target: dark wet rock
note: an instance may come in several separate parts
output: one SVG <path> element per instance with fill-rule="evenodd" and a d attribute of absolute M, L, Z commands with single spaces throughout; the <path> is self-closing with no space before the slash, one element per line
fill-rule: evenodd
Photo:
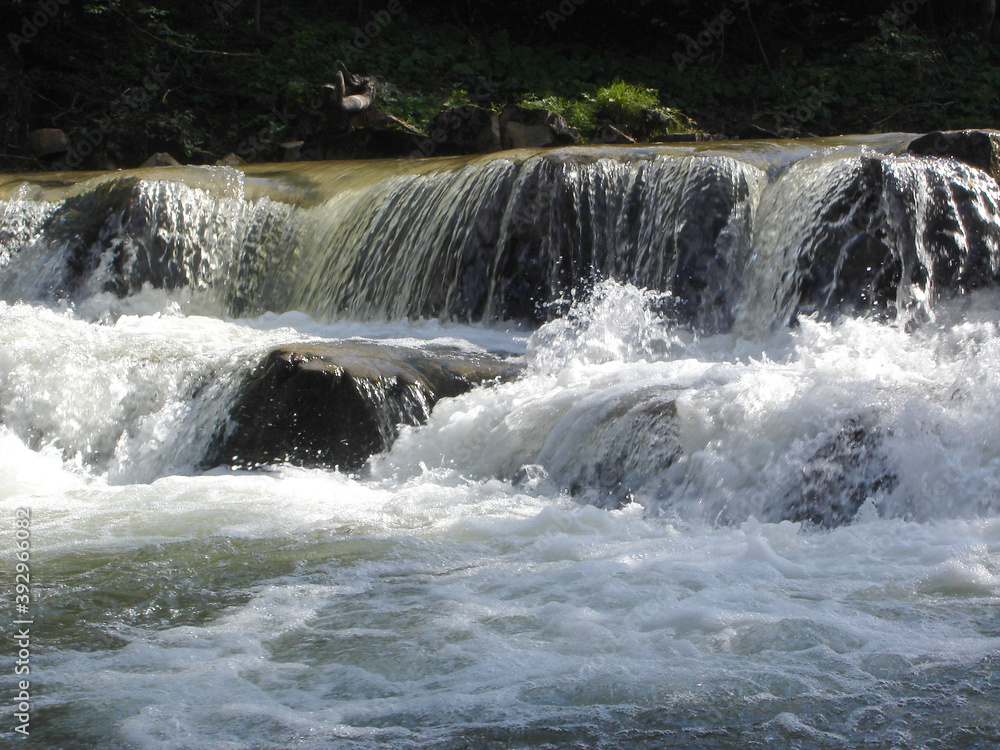
<path fill-rule="evenodd" d="M 910 153 L 926 156 L 933 156 L 943 158 L 953 158 L 989 173 L 1000 183 L 1000 131 L 990 130 L 964 130 L 960 131 L 936 131 L 919 137 L 910 142 L 907 149 Z"/>
<path fill-rule="evenodd" d="M 449 350 L 436 351 L 370 343 L 347 342 L 330 344 L 300 344 L 272 350 L 251 372 L 230 415 L 230 422 L 218 433 L 216 443 L 205 465 L 225 464 L 247 466 L 283 461 L 298 465 L 339 467 L 344 470 L 358 470 L 371 455 L 385 451 L 394 441 L 401 425 L 417 425 L 426 421 L 434 404 L 442 398 L 456 396 L 484 383 L 514 378 L 521 370 L 515 362 L 493 356 Z"/>
<path fill-rule="evenodd" d="M 436 155 L 487 153 L 501 149 L 499 117 L 497 113 L 485 108 L 469 104 L 440 112 L 428 125 L 428 134 L 437 146 Z"/>
<path fill-rule="evenodd" d="M 60 129 L 50 128 L 33 130 L 28 136 L 29 147 L 34 155 L 40 158 L 52 156 L 66 152 L 69 147 L 69 140 L 65 132 Z"/>
<path fill-rule="evenodd" d="M 642 136 L 647 137 L 657 133 L 663 133 L 676 125 L 674 118 L 659 109 L 646 108 L 641 111 Z"/>
<path fill-rule="evenodd" d="M 464 184 L 454 208 L 447 216 L 410 213 L 410 209 L 438 199 L 450 180 L 427 180 L 408 183 L 405 190 L 385 201 L 393 210 L 377 210 L 358 241 L 346 236 L 338 241 L 353 247 L 368 242 L 334 289 L 323 290 L 330 314 L 446 317 L 543 321 L 559 313 L 550 303 L 584 291 L 596 280 L 608 277 L 669 293 L 669 317 L 716 331 L 729 327 L 746 260 L 750 183 L 760 178 L 758 169 L 725 157 L 666 160 L 640 158 L 625 166 L 601 151 L 600 156 L 572 151 L 554 151 L 516 163 L 496 161 L 486 181 L 478 164 L 455 174 Z M 401 233 L 403 215 L 415 216 L 423 234 L 436 236 L 435 244 L 414 242 L 412 232 Z M 414 289 L 415 278 L 420 284 L 416 292 L 387 299 L 386 290 Z M 440 284 L 433 279 L 453 279 L 454 283 Z"/>
<path fill-rule="evenodd" d="M 799 315 L 817 313 L 832 317 L 837 315 L 870 310 L 890 318 L 894 312 L 897 288 L 901 277 L 901 265 L 886 242 L 881 204 L 885 177 L 882 162 L 877 159 L 866 159 L 858 164 L 845 164 L 845 169 L 833 173 L 822 185 L 823 196 L 800 193 L 801 205 L 815 207 L 818 214 L 805 217 L 803 224 L 814 224 L 817 228 L 801 239 L 784 231 L 784 241 L 798 242 L 794 263 L 783 272 L 794 280 L 784 291 L 796 301 L 789 301 L 789 322 Z M 789 189 L 799 190 L 800 181 L 784 174 L 779 180 L 790 179 Z M 771 216 L 770 220 L 783 220 L 782 216 Z"/>
<path fill-rule="evenodd" d="M 334 160 L 364 158 L 397 158 L 406 157 L 417 158 L 434 155 L 438 148 L 427 135 L 409 123 L 376 107 L 370 107 L 361 112 L 353 114 L 342 121 L 333 120 L 323 121 L 314 117 L 303 117 L 298 121 L 295 129 L 302 144 L 298 151 L 299 158 L 305 160 Z"/>
<path fill-rule="evenodd" d="M 786 493 L 780 519 L 809 523 L 826 529 L 850 523 L 866 500 L 877 498 L 880 493 L 889 493 L 898 485 L 898 478 L 889 466 L 883 445 L 886 434 L 882 429 L 866 425 L 863 420 L 850 419 L 832 435 L 823 440 L 802 467 L 801 483 Z"/>
<path fill-rule="evenodd" d="M 371 158 L 390 158 L 425 155 L 434 152 L 433 144 L 427 135 L 409 123 L 381 110 L 372 108 L 351 120 L 351 131 L 343 142 L 349 151 L 358 156 L 365 156 Z"/>
<path fill-rule="evenodd" d="M 174 262 L 175 252 L 183 256 L 184 249 L 171 247 L 168 239 L 156 231 L 155 207 L 139 198 L 140 180 L 134 176 L 108 181 L 67 199 L 49 216 L 41 230 L 48 246 L 60 249 L 59 258 L 64 265 L 60 277 L 53 277 L 53 287 L 47 291 L 56 299 L 74 299 L 80 290 L 111 292 L 121 296 L 137 290 L 146 282 L 153 282 L 154 286 L 170 288 L 186 284 L 189 280 Z"/>
<path fill-rule="evenodd" d="M 904 317 L 908 325 L 916 324 L 928 316 L 937 298 L 995 283 L 997 275 L 996 259 L 1000 250 L 1000 225 L 994 204 L 986 198 L 987 177 L 961 164 L 937 171 L 874 155 L 852 160 L 804 160 L 790 167 L 768 190 L 781 211 L 764 206 L 757 241 L 767 246 L 788 248 L 771 261 L 771 267 L 783 267 L 782 278 L 789 280 L 778 288 L 778 323 L 790 323 L 799 315 L 816 313 L 828 319 L 845 314 L 865 314 L 889 321 Z M 825 171 L 825 179 L 801 179 L 806 172 Z M 921 201 L 914 201 L 914 190 L 921 192 Z M 796 225 L 807 231 L 799 235 Z"/>
<path fill-rule="evenodd" d="M 579 132 L 568 126 L 562 115 L 543 109 L 527 108 L 511 104 L 503 110 L 499 118 L 500 131 L 503 148 L 532 148 L 574 144 L 583 142 Z"/>
<path fill-rule="evenodd" d="M 755 169 L 726 158 L 637 161 L 629 170 L 609 168 L 607 162 L 590 164 L 584 159 L 562 159 L 556 155 L 529 162 L 515 183 L 503 233 L 485 231 L 482 255 L 467 254 L 461 278 L 470 280 L 463 300 L 471 304 L 481 297 L 471 284 L 490 270 L 492 289 L 482 291 L 492 305 L 487 317 L 543 320 L 562 311 L 548 303 L 586 290 L 596 280 L 607 277 L 667 293 L 670 305 L 662 312 L 675 321 L 713 331 L 729 329 L 743 271 L 748 244 L 750 181 L 757 175 Z M 473 318 L 481 314 L 478 308 L 471 308 Z"/>
<path fill-rule="evenodd" d="M 694 132 L 690 133 L 667 133 L 654 136 L 649 140 L 654 143 L 682 143 L 711 141 L 717 139 L 711 133 L 699 132 Z"/>
<path fill-rule="evenodd" d="M 32 240 L 14 251 L 3 281 L 13 283 L 18 295 L 31 294 L 33 299 L 81 300 L 97 294 L 110 293 L 123 297 L 138 292 L 145 284 L 158 289 L 186 287 L 205 288 L 215 280 L 214 273 L 219 237 L 231 232 L 232 208 L 173 180 L 126 175 L 97 183 L 55 205 L 37 232 L 38 242 Z M 287 219 L 288 207 L 276 202 L 264 202 L 260 214 Z"/>
<path fill-rule="evenodd" d="M 321 226 L 304 218 L 314 209 L 276 200 L 267 202 L 272 220 L 233 237 L 234 266 L 228 266 L 226 301 L 232 314 L 250 314 L 293 306 L 321 317 L 412 317 L 541 321 L 558 315 L 602 278 L 611 278 L 662 293 L 660 309 L 672 322 L 707 332 L 729 331 L 737 317 L 764 326 L 788 324 L 804 313 L 827 317 L 859 313 L 891 320 L 904 311 L 907 324 L 928 313 L 939 297 L 994 284 L 1000 274 L 1000 231 L 995 184 L 984 172 L 957 161 L 853 151 L 821 151 L 767 167 L 729 156 L 725 150 L 596 147 L 552 149 L 536 155 L 506 154 L 494 159 L 459 160 L 450 165 L 386 165 L 386 184 L 360 185 L 365 197 Z M 43 231 L 66 246 L 67 275 L 51 287 L 56 296 L 73 298 L 76 290 L 130 294 L 146 282 L 165 289 L 199 281 L 197 269 L 219 269 L 218 257 L 201 258 L 214 229 L 232 232 L 211 201 L 177 201 L 194 169 L 162 174 L 153 203 L 127 177 L 70 198 Z M 439 145 L 401 123 L 402 147 L 408 155 L 426 155 L 415 144 Z M 355 132 L 374 132 L 378 121 L 367 119 Z M 298 243 L 316 249 L 304 255 L 292 250 Z M 102 288 L 87 281 L 100 270 Z M 358 118 L 376 118 L 372 108 Z"/>

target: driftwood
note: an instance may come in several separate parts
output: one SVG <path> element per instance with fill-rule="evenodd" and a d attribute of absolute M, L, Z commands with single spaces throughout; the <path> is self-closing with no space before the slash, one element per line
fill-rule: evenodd
<path fill-rule="evenodd" d="M 371 78 L 351 73 L 342 61 L 337 61 L 338 70 L 333 84 L 325 84 L 324 88 L 333 90 L 335 105 L 345 112 L 352 114 L 363 112 L 371 107 L 374 97 L 374 92 Z"/>

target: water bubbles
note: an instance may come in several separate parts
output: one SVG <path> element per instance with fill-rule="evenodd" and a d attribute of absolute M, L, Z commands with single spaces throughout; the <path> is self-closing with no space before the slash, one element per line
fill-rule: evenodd
<path fill-rule="evenodd" d="M 631 284 L 607 280 L 595 284 L 588 294 L 574 300 L 564 315 L 541 326 L 530 338 L 528 346 L 528 360 L 538 372 L 553 372 L 572 363 L 591 365 L 613 362 L 657 361 L 667 359 L 683 350 L 684 346 L 695 338 L 691 332 L 675 326 L 660 312 L 672 295 L 638 288 Z"/>

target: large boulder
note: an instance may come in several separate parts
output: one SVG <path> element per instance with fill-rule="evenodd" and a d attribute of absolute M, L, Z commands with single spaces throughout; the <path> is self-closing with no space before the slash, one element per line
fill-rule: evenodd
<path fill-rule="evenodd" d="M 442 398 L 459 395 L 482 383 L 515 377 L 520 367 L 509 360 L 490 355 L 449 350 L 436 351 L 372 343 L 346 342 L 292 345 L 272 350 L 249 374 L 227 424 L 220 431 L 205 465 L 223 464 L 249 466 L 281 461 L 308 466 L 327 466 L 356 471 L 371 455 L 386 450 L 395 441 L 400 425 L 417 425 L 426 421 L 434 404 Z"/>
<path fill-rule="evenodd" d="M 992 130 L 963 130 L 959 131 L 937 131 L 920 136 L 909 143 L 907 150 L 913 154 L 946 158 L 953 158 L 989 173 L 1000 183 L 1000 131 Z"/>
<path fill-rule="evenodd" d="M 581 143 L 582 139 L 578 131 L 568 126 L 564 118 L 558 114 L 545 109 L 535 109 L 512 105 L 505 108 L 498 118 L 503 148 L 531 148 L 567 145 Z"/>

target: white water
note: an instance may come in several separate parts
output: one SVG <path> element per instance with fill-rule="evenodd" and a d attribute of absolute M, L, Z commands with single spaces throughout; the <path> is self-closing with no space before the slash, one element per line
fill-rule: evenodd
<path fill-rule="evenodd" d="M 234 322 L 180 314 L 162 294 L 140 296 L 132 314 L 101 323 L 30 304 L 0 304 L 0 516 L 31 508 L 34 588 L 32 746 L 105 749 L 548 747 L 994 747 L 1000 732 L 1000 418 L 1000 297 L 989 290 L 964 298 L 914 333 L 864 320 L 812 321 L 750 341 L 730 335 L 702 337 L 669 328 L 649 309 L 650 294 L 607 283 L 592 302 L 534 332 L 428 322 L 320 324 L 295 313 Z M 394 448 L 357 475 L 283 467 L 253 472 L 192 468 L 235 374 L 278 342 L 360 335 L 525 353 L 530 363 L 525 378 L 439 403 L 428 426 L 406 430 Z M 878 464 L 858 471 L 893 472 L 898 481 L 873 493 L 852 523 L 828 531 L 776 519 L 785 495 L 803 483 L 803 465 L 851 419 L 879 432 Z M 617 446 L 606 415 L 635 404 L 675 402 L 677 423 L 638 420 L 625 473 L 636 502 L 609 511 L 579 501 L 605 499 L 591 455 Z M 0 743 L 21 748 L 6 722 Z M 0 684 L 11 695 L 14 676 L 5 669 Z"/>
<path fill-rule="evenodd" d="M 970 264 L 969 287 L 995 283 L 1000 239 L 996 183 L 958 162 L 875 155 L 857 144 L 820 153 L 804 147 L 758 163 L 751 152 L 624 163 L 600 154 L 578 170 L 558 157 L 519 172 L 505 156 L 481 170 L 457 161 L 399 167 L 317 167 L 338 189 L 297 203 L 227 169 L 183 174 L 185 182 L 122 182 L 130 199 L 97 222 L 114 237 L 81 245 L 72 210 L 49 226 L 55 207 L 26 185 L 0 206 L 0 488 L 0 552 L 12 549 L 15 509 L 30 508 L 32 520 L 31 746 L 123 750 L 267 750 L 339 748 L 995 748 L 1000 740 L 1000 293 L 990 288 L 939 300 L 960 262 Z M 438 402 L 427 425 L 411 429 L 356 474 L 278 465 L 250 472 L 199 465 L 246 372 L 278 344 L 351 337 L 524 356 L 523 378 Z M 675 288 L 698 308 L 710 336 L 668 324 L 672 296 L 607 281 L 537 331 L 501 323 L 470 325 L 434 320 L 315 320 L 292 306 L 330 317 L 347 308 L 364 317 L 448 308 L 462 283 L 496 307 L 500 280 L 458 278 L 465 250 L 569 246 L 619 278 L 682 279 L 666 265 L 697 261 L 701 227 L 686 214 L 694 194 L 730 194 L 734 208 L 719 228 L 706 290 Z M 846 254 L 866 236 L 894 244 L 902 284 L 883 302 L 900 312 L 894 325 L 872 319 L 806 317 L 776 330 L 804 295 L 829 316 L 879 288 L 869 279 L 843 279 Z M 156 262 L 157 247 L 182 287 L 104 292 L 116 259 Z M 0 747 L 26 747 L 10 726 L 16 675 L 3 668 Z M 98 263 L 75 289 L 64 261 L 74 247 Z M 662 212 L 627 214 L 622 192 L 645 190 Z M 514 180 L 510 198 L 473 191 L 492 180 Z M 229 319 L 219 311 L 274 309 L 256 318 Z M 541 273 L 559 290 L 560 257 Z M 428 242 L 411 249 L 412 219 Z M 389 256 L 360 252 L 369 240 Z M 402 260 L 384 276 L 385 256 Z M 13 603 L 13 579 L 0 588 Z"/>

